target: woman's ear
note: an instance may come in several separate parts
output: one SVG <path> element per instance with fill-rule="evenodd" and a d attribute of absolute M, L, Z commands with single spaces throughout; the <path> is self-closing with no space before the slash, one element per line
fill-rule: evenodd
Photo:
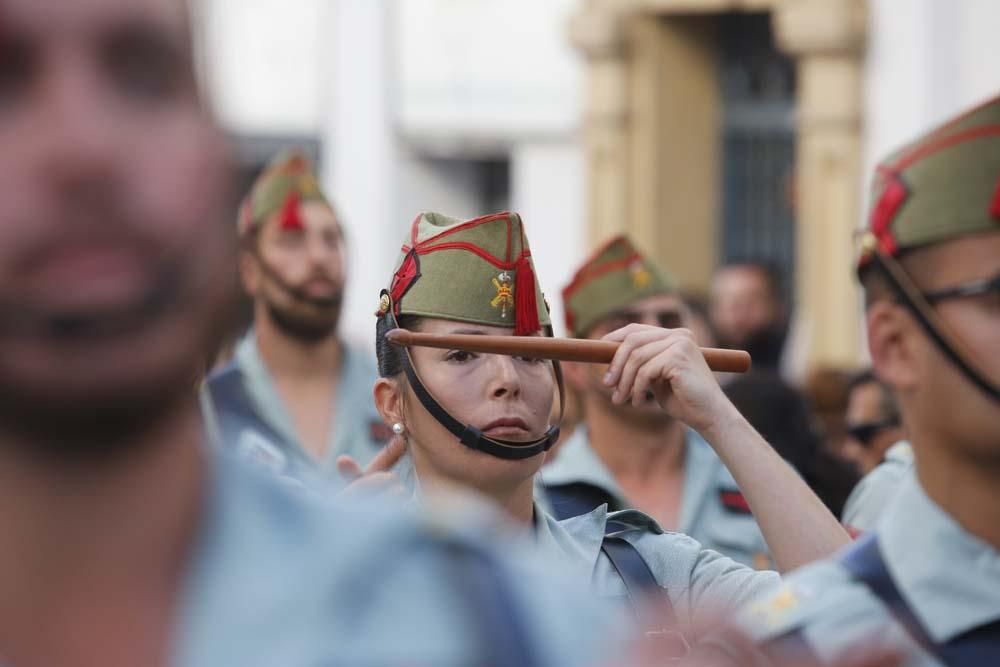
<path fill-rule="evenodd" d="M 373 393 L 376 408 L 386 424 L 405 423 L 403 412 L 403 386 L 399 380 L 392 378 L 378 378 L 374 386 Z"/>

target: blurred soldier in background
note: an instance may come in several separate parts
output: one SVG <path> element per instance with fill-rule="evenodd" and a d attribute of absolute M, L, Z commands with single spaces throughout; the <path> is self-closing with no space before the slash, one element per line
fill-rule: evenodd
<path fill-rule="evenodd" d="M 652 397 L 638 405 L 613 403 L 610 389 L 601 382 L 605 369 L 597 365 L 569 363 L 565 365 L 567 379 L 584 399 L 586 421 L 568 440 L 557 459 L 541 472 L 546 501 L 556 517 L 565 518 L 588 513 L 605 502 L 611 511 L 636 508 L 654 518 L 662 527 L 688 534 L 704 545 L 747 565 L 763 569 L 771 567 L 766 543 L 734 479 L 709 445 L 697 433 L 663 411 Z M 563 293 L 567 329 L 573 337 L 597 339 L 632 322 L 676 329 L 687 325 L 690 314 L 670 278 L 665 276 L 624 237 L 616 237 L 602 246 L 582 264 Z"/>
<path fill-rule="evenodd" d="M 300 153 L 292 152 L 277 156 L 260 176 L 241 206 L 238 222 L 241 243 L 240 272 L 244 289 L 254 300 L 254 327 L 239 344 L 233 361 L 208 379 L 202 398 L 204 413 L 221 444 L 287 478 L 336 476 L 336 458 L 345 454 L 365 465 L 391 437 L 370 400 L 369 391 L 377 376 L 368 356 L 348 347 L 337 334 L 345 277 L 344 233 L 333 209 L 321 191 L 312 167 Z"/>

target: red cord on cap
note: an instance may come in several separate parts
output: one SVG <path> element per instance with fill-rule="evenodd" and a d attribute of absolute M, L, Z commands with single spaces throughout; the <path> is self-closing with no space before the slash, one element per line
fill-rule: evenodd
<path fill-rule="evenodd" d="M 535 278 L 529 257 L 526 253 L 521 256 L 516 266 L 515 289 L 515 335 L 528 335 L 539 331 L 541 327 L 539 320 L 535 284 Z"/>

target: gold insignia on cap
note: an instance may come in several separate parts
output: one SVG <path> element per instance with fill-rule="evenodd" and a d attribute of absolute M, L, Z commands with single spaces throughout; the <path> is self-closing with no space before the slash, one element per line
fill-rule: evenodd
<path fill-rule="evenodd" d="M 506 319 L 508 310 L 513 308 L 514 304 L 512 280 L 510 274 L 505 271 L 500 273 L 498 277 L 493 279 L 492 282 L 497 292 L 496 296 L 491 301 L 492 307 L 501 309 L 501 317 Z"/>
<path fill-rule="evenodd" d="M 311 198 L 320 196 L 320 192 L 319 185 L 315 178 L 310 174 L 305 174 L 299 178 L 298 185 L 298 189 L 303 197 Z"/>
<path fill-rule="evenodd" d="M 651 274 L 643 264 L 641 260 L 637 260 L 628 267 L 631 274 L 633 285 L 638 289 L 643 289 L 649 285 L 653 278 Z"/>

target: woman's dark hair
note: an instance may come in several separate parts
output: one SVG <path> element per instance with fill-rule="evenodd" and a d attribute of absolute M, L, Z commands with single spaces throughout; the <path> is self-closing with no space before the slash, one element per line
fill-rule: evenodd
<path fill-rule="evenodd" d="M 403 361 L 404 350 L 390 343 L 386 338 L 387 332 L 398 327 L 413 331 L 419 330 L 420 318 L 416 316 L 403 316 L 397 319 L 388 314 L 378 317 L 376 322 L 375 341 L 378 373 L 380 377 L 387 378 L 399 376 L 404 372 Z"/>

